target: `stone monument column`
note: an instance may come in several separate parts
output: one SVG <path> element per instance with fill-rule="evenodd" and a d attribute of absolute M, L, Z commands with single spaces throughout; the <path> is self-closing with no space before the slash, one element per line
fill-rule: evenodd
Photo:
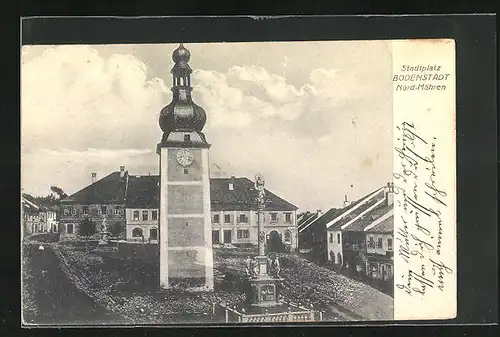
<path fill-rule="evenodd" d="M 265 255 L 265 241 L 266 237 L 264 227 L 263 217 L 265 208 L 265 181 L 263 175 L 257 174 L 255 178 L 255 186 L 257 191 L 256 202 L 257 200 L 258 220 L 258 255 L 255 259 L 257 266 L 257 275 L 248 279 L 252 290 L 249 300 L 251 306 L 260 307 L 267 307 L 279 305 L 277 288 L 277 284 L 283 280 L 280 278 L 274 278 L 269 275 L 269 271 L 267 269 L 267 258 Z"/>

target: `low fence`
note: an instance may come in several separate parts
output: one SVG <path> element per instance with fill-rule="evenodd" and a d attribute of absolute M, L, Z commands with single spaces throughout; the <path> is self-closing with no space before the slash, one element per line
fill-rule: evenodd
<path fill-rule="evenodd" d="M 260 314 L 245 314 L 227 306 L 223 306 L 225 313 L 225 323 L 269 323 L 292 322 L 311 322 L 322 321 L 323 317 L 323 313 L 320 311 L 307 310 L 295 312 L 264 313 Z"/>

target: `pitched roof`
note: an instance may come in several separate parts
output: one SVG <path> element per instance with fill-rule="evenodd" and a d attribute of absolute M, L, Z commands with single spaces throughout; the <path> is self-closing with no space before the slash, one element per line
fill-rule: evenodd
<path fill-rule="evenodd" d="M 387 213 L 383 215 L 368 226 L 364 229 L 365 232 L 378 233 L 393 233 L 394 231 L 394 210 L 392 207 Z"/>
<path fill-rule="evenodd" d="M 327 230 L 356 230 L 358 225 L 362 227 L 362 224 L 355 224 L 358 220 L 367 219 L 370 215 L 369 213 L 377 210 L 379 206 L 386 205 L 385 200 L 385 191 L 384 187 L 381 187 L 358 200 L 342 210 L 340 214 L 326 224 Z"/>
<path fill-rule="evenodd" d="M 299 232 L 301 228 L 303 228 L 312 222 L 316 219 L 318 218 L 318 212 L 314 213 L 311 213 L 303 218 L 301 222 L 298 225 L 298 226 Z"/>
<path fill-rule="evenodd" d="M 21 201 L 23 206 L 23 210 L 29 212 L 39 212 L 40 210 L 40 206 L 39 206 L 35 203 L 35 199 L 31 195 L 24 193 L 22 195 Z"/>
<path fill-rule="evenodd" d="M 304 225 L 304 224 L 308 222 L 313 218 L 317 216 L 317 213 L 313 213 L 309 211 L 308 211 L 298 215 L 297 220 L 297 226 L 300 227 Z"/>
<path fill-rule="evenodd" d="M 35 198 L 29 194 L 26 193 L 22 193 L 22 199 L 33 207 L 39 208 L 39 205 L 37 205 Z"/>
<path fill-rule="evenodd" d="M 392 206 L 388 206 L 386 200 L 382 199 L 380 204 L 378 204 L 374 207 L 365 213 L 360 215 L 355 219 L 347 226 L 345 228 L 346 231 L 364 231 L 367 227 L 371 225 L 376 221 L 391 211 L 393 207 Z"/>
<path fill-rule="evenodd" d="M 130 208 L 159 208 L 159 176 L 129 176 L 126 198 L 125 207 Z"/>
<path fill-rule="evenodd" d="M 93 204 L 123 204 L 124 202 L 128 175 L 127 171 L 123 177 L 120 176 L 120 172 L 114 172 L 99 180 L 66 198 L 61 202 L 68 203 Z"/>
<path fill-rule="evenodd" d="M 229 210 L 252 210 L 256 209 L 256 190 L 253 182 L 249 179 L 245 177 L 234 178 L 233 190 L 228 189 L 231 178 L 210 178 L 211 206 L 212 211 Z M 293 211 L 298 209 L 296 206 L 288 202 L 266 189 L 265 190 L 265 197 L 266 201 L 265 210 L 270 211 L 276 210 L 285 211 Z"/>
<path fill-rule="evenodd" d="M 328 223 L 332 220 L 338 215 L 341 210 L 335 208 L 331 208 L 331 209 L 321 215 L 316 217 L 311 221 L 305 224 L 300 228 L 299 229 L 299 233 L 304 231 L 308 228 L 310 228 L 314 226 L 321 226 L 325 227 L 327 223 Z"/>
<path fill-rule="evenodd" d="M 69 203 L 98 204 L 114 203 L 121 204 L 125 203 L 125 207 L 130 208 L 159 208 L 159 183 L 160 179 L 158 175 L 144 176 L 136 176 L 128 175 L 128 179 L 124 178 L 120 178 L 120 172 L 115 172 L 98 181 L 65 199 L 64 201 Z M 231 178 L 210 178 L 211 207 L 212 211 L 229 210 L 252 210 L 256 209 L 256 190 L 252 181 L 246 177 L 234 178 L 233 190 L 229 190 L 229 185 Z M 296 206 L 288 202 L 266 189 L 266 210 L 292 211 L 297 210 Z"/>

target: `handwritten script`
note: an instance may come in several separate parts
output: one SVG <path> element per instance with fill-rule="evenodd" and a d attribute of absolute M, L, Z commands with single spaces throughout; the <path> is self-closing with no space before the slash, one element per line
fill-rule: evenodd
<path fill-rule="evenodd" d="M 396 291 L 401 291 L 411 296 L 423 296 L 429 293 L 431 289 L 442 291 L 446 288 L 447 276 L 455 272 L 441 261 L 442 243 L 446 225 L 443 221 L 442 215 L 448 206 L 447 201 L 448 192 L 439 185 L 437 161 L 439 150 L 436 145 L 436 137 L 425 137 L 420 134 L 412 121 L 406 121 L 397 126 L 398 135 L 395 150 L 397 155 L 396 162 L 399 169 L 393 173 L 394 179 L 395 207 L 399 208 L 400 220 L 402 224 L 395 233 L 396 246 L 395 258 L 403 261 L 408 268 L 395 275 Z"/>

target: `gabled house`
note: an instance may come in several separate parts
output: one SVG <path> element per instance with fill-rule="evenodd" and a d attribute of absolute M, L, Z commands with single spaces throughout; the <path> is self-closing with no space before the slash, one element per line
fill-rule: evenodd
<path fill-rule="evenodd" d="M 316 212 L 311 212 L 309 211 L 301 213 L 297 218 L 297 226 L 299 241 L 299 248 L 304 250 L 308 250 L 312 248 L 312 240 L 311 233 L 308 231 L 304 233 L 302 229 L 306 227 L 321 215 L 321 211 L 319 210 Z"/>
<path fill-rule="evenodd" d="M 98 234 L 100 231 L 115 232 L 114 227 L 125 229 L 125 200 L 127 185 L 128 173 L 122 165 L 119 172 L 114 172 L 71 195 L 67 198 L 61 201 L 60 222 L 59 229 L 61 234 L 61 238 L 74 238 L 78 233 L 78 226 L 84 218 L 88 218 L 96 224 Z"/>
<path fill-rule="evenodd" d="M 23 193 L 21 197 L 22 215 L 22 228 L 23 236 L 34 234 L 34 233 L 43 231 L 42 225 L 40 221 L 40 206 L 36 204 L 34 199 L 31 195 Z"/>
<path fill-rule="evenodd" d="M 46 231 L 55 233 L 58 232 L 58 221 L 57 217 L 58 211 L 58 207 L 56 206 L 41 206 L 40 209 L 41 210 L 40 215 L 40 220 L 44 225 Z"/>
<path fill-rule="evenodd" d="M 253 181 L 245 177 L 234 177 L 228 178 L 210 178 L 212 230 L 213 243 L 229 243 L 239 245 L 256 245 L 258 240 L 258 219 L 256 199 L 257 192 Z M 263 219 L 267 244 L 281 243 L 293 250 L 298 247 L 298 239 L 296 215 L 297 207 L 266 189 L 265 194 L 265 207 L 263 213 Z"/>
<path fill-rule="evenodd" d="M 319 262 L 325 262 L 327 259 L 326 250 L 327 252 L 327 246 L 326 224 L 334 218 L 338 214 L 340 210 L 335 208 L 331 208 L 326 212 L 317 211 L 314 215 L 309 217 L 309 220 L 302 223 L 298 228 L 300 241 L 300 248 L 308 250 L 312 252 L 311 257 Z"/>
<path fill-rule="evenodd" d="M 388 182 L 387 186 L 379 188 L 345 208 L 339 215 L 326 224 L 328 239 L 327 249 L 328 253 L 328 260 L 338 265 L 349 268 L 358 273 L 374 277 L 373 265 L 385 264 L 385 279 L 392 277 L 393 204 L 393 184 Z"/>
<path fill-rule="evenodd" d="M 371 278 L 386 281 L 393 279 L 393 267 L 394 245 L 393 241 L 394 221 L 394 210 L 390 209 L 389 211 L 380 217 L 365 228 L 367 252 L 366 257 L 366 274 Z"/>
<path fill-rule="evenodd" d="M 159 238 L 159 176 L 129 176 L 127 188 L 125 205 L 126 223 L 126 237 L 128 241 L 132 241 L 156 243 Z"/>
<path fill-rule="evenodd" d="M 21 198 L 22 212 L 22 226 L 23 236 L 39 233 L 48 232 L 58 232 L 57 217 L 58 208 L 55 206 L 44 206 L 38 204 L 33 196 L 23 193 Z"/>
<path fill-rule="evenodd" d="M 77 236 L 79 223 L 86 217 L 90 218 L 100 229 L 111 232 L 110 227 L 123 226 L 123 235 L 129 241 L 157 243 L 159 239 L 159 175 L 129 175 L 122 166 L 120 172 L 114 172 L 79 191 L 62 201 L 61 224 L 61 238 L 69 238 Z M 213 244 L 256 245 L 258 238 L 256 191 L 253 181 L 245 177 L 210 178 L 212 237 Z M 297 207 L 266 189 L 266 199 L 263 220 L 268 244 L 278 242 L 293 250 L 298 247 L 298 236 L 296 216 Z"/>
<path fill-rule="evenodd" d="M 257 211 L 255 198 L 256 192 L 253 181 L 245 177 L 210 178 L 212 233 L 213 244 L 257 245 L 258 236 Z M 158 235 L 159 195 L 159 176 L 130 176 L 128 185 L 126 203 L 127 240 L 132 241 L 157 242 Z M 296 213 L 297 207 L 266 189 L 266 205 L 263 214 L 263 219 L 268 243 L 274 240 L 282 243 L 292 249 L 297 248 L 298 240 L 296 222 Z"/>

